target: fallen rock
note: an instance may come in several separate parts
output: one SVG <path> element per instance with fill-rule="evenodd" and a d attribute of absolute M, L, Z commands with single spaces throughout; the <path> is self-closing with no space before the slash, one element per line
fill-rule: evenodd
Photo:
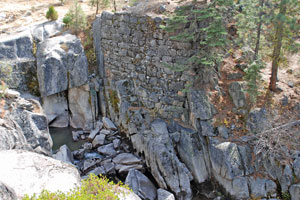
<path fill-rule="evenodd" d="M 133 192 L 143 199 L 155 200 L 157 195 L 157 192 L 155 187 L 153 183 L 143 174 L 137 170 L 130 170 L 126 178 L 125 183 L 126 184 L 133 190 Z"/>
<path fill-rule="evenodd" d="M 143 165 L 139 164 L 125 165 L 119 164 L 117 164 L 116 163 L 115 168 L 120 174 L 123 173 L 127 173 L 131 170 L 133 169 L 138 170 L 142 170 L 144 169 Z"/>
<path fill-rule="evenodd" d="M 49 157 L 44 156 L 36 153 L 19 150 L 11 150 L 7 151 L 0 151 L 0 160 L 5 161 L 1 163 L 0 177 L 0 181 L 15 191 L 18 199 L 21 199 L 26 193 L 31 197 L 34 193 L 38 194 L 42 192 L 42 190 L 47 190 L 51 192 L 55 192 L 59 190 L 65 193 L 81 185 L 80 181 L 80 177 L 78 172 L 76 168 L 71 165 L 62 162 Z"/>
<path fill-rule="evenodd" d="M 96 160 L 92 158 L 85 160 L 82 167 L 82 172 L 85 173 L 92 169 L 93 168 L 95 168 L 97 164 L 98 165 L 99 164 L 101 160 L 98 159 Z"/>
<path fill-rule="evenodd" d="M 143 161 L 139 158 L 138 158 L 132 154 L 130 153 L 120 153 L 122 154 L 118 154 L 115 158 L 114 157 L 112 161 L 116 164 L 129 165 L 137 164 L 141 164 L 142 162 Z"/>
<path fill-rule="evenodd" d="M 95 148 L 96 148 L 104 144 L 105 143 L 105 139 L 106 135 L 102 134 L 98 135 L 97 135 L 93 141 L 92 144 L 94 149 Z"/>
<path fill-rule="evenodd" d="M 105 128 L 109 129 L 110 130 L 117 130 L 117 128 L 111 120 L 105 117 L 103 117 L 102 120 Z"/>
<path fill-rule="evenodd" d="M 100 129 L 96 128 L 98 129 L 95 129 L 91 130 L 90 135 L 89 133 L 88 139 L 91 143 L 99 132 Z"/>
<path fill-rule="evenodd" d="M 66 146 L 68 145 L 64 145 L 60 147 L 57 153 L 53 155 L 53 158 L 61 161 L 64 162 L 71 164 L 74 162 L 73 154 L 72 153 L 68 147 Z"/>
<path fill-rule="evenodd" d="M 161 188 L 160 187 L 157 191 L 157 200 L 175 200 L 175 198 L 173 194 Z"/>
<path fill-rule="evenodd" d="M 97 151 L 102 154 L 105 155 L 110 156 L 112 156 L 118 153 L 115 151 L 113 143 L 108 144 L 103 146 L 98 147 Z"/>
<path fill-rule="evenodd" d="M 121 141 L 120 139 L 115 139 L 113 140 L 114 148 L 117 149 L 120 147 Z"/>

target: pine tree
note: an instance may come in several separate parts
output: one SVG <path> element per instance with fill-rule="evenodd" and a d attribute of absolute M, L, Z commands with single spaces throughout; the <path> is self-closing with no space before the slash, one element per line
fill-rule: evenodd
<path fill-rule="evenodd" d="M 225 25 L 226 15 L 231 8 L 233 1 L 229 0 L 215 0 L 204 4 L 200 4 L 194 1 L 189 5 L 181 7 L 175 11 L 175 15 L 168 21 L 167 25 L 162 27 L 165 31 L 175 34 L 171 39 L 179 41 L 192 43 L 197 48 L 197 52 L 193 55 L 183 64 L 177 64 L 172 68 L 177 71 L 182 71 L 186 70 L 191 66 L 194 68 L 199 68 L 208 67 L 212 69 L 217 68 L 225 55 L 225 48 L 227 44 L 227 31 Z"/>
<path fill-rule="evenodd" d="M 86 16 L 80 5 L 77 0 L 75 0 L 74 3 L 74 4 L 69 11 L 65 16 L 63 20 L 63 21 L 69 28 L 77 33 L 81 30 L 85 29 L 86 25 L 87 25 Z"/>
<path fill-rule="evenodd" d="M 96 6 L 96 15 L 98 14 L 100 6 L 106 7 L 110 4 L 110 0 L 90 0 L 89 2 L 92 7 Z"/>

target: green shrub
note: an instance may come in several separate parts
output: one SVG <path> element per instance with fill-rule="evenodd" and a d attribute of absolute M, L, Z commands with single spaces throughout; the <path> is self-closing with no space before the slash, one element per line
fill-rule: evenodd
<path fill-rule="evenodd" d="M 54 21 L 58 19 L 58 14 L 54 7 L 55 6 L 50 6 L 46 14 L 46 18 L 51 21 Z"/>
<path fill-rule="evenodd" d="M 27 195 L 22 199 L 25 200 L 115 200 L 119 199 L 116 194 L 120 193 L 125 191 L 120 188 L 124 188 L 128 189 L 128 187 L 123 185 L 121 184 L 123 183 L 113 184 L 115 183 L 109 181 L 107 178 L 103 177 L 98 178 L 95 174 L 91 174 L 88 179 L 82 180 L 82 185 L 81 187 L 71 191 L 67 194 L 58 191 L 58 192 L 53 193 L 44 190 L 39 196 L 33 195 L 35 196 L 30 197 Z"/>
<path fill-rule="evenodd" d="M 80 31 L 85 29 L 87 25 L 87 22 L 86 17 L 83 10 L 82 9 L 77 0 L 75 0 L 73 5 L 63 19 L 63 21 L 67 27 L 68 27 L 73 31 L 76 33 L 77 33 Z"/>

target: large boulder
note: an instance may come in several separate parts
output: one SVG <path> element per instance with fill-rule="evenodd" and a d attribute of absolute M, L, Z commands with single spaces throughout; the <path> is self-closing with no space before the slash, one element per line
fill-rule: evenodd
<path fill-rule="evenodd" d="M 18 199 L 21 199 L 25 194 L 32 195 L 35 193 L 38 194 L 42 192 L 42 190 L 47 190 L 53 192 L 55 192 L 59 190 L 63 192 L 69 192 L 70 190 L 80 186 L 80 176 L 76 168 L 71 165 L 62 162 L 49 157 L 44 156 L 36 153 L 19 150 L 9 150 L 7 151 L 0 151 L 0 160 L 2 160 L 0 174 L 0 181 L 6 185 L 14 190 L 16 194 Z"/>
<path fill-rule="evenodd" d="M 37 71 L 39 83 L 40 92 L 42 97 L 47 96 L 61 92 L 71 88 L 80 86 L 86 83 L 88 79 L 88 66 L 87 59 L 85 55 L 84 50 L 81 44 L 80 39 L 73 35 L 69 34 L 64 34 L 64 35 L 47 39 L 40 43 L 37 49 Z"/>

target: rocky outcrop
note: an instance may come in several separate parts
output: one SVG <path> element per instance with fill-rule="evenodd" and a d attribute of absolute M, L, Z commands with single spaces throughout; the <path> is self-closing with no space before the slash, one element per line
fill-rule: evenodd
<path fill-rule="evenodd" d="M 235 127 L 220 126 L 215 129 L 212 124 L 216 110 L 209 99 L 209 95 L 204 88 L 207 82 L 214 89 L 216 80 L 213 72 L 207 70 L 175 72 L 164 66 L 182 62 L 194 52 L 194 47 L 189 43 L 182 43 L 170 40 L 169 34 L 158 27 L 165 22 L 161 17 L 138 16 L 127 12 L 115 13 L 103 12 L 101 16 L 97 16 L 93 26 L 94 41 L 99 67 L 100 79 L 102 83 L 104 100 L 100 101 L 101 113 L 111 119 L 126 132 L 137 152 L 145 156 L 146 163 L 159 186 L 163 189 L 169 188 L 175 195 L 177 199 L 191 199 L 190 181 L 193 180 L 198 186 L 205 185 L 208 181 L 212 181 L 228 195 L 233 199 L 266 198 L 275 198 L 280 188 L 282 193 L 289 191 L 292 185 L 298 183 L 295 179 L 299 167 L 297 159 L 293 165 L 283 165 L 273 158 L 267 158 L 259 159 L 253 150 L 253 138 L 248 135 L 232 138 Z M 263 132 L 271 127 L 267 114 L 262 108 L 250 112 L 246 123 L 249 132 L 254 133 Z M 229 95 L 232 99 L 234 110 L 247 118 L 246 97 L 243 90 L 243 83 L 234 81 L 229 86 Z M 193 81 L 197 77 L 197 88 L 190 88 L 188 92 L 183 92 L 184 86 Z M 228 78 L 236 80 L 240 78 L 240 74 Z M 292 193 L 297 194 L 297 187 L 293 185 Z M 174 121 L 179 122 L 190 128 L 185 128 Z M 260 178 L 256 178 L 258 173 Z"/>
<path fill-rule="evenodd" d="M 21 98 L 19 93 L 8 89 L 2 101 L 5 105 L 1 105 L 0 111 L 1 115 L 0 122 L 0 150 L 21 149 L 25 149 L 34 151 L 48 155 L 50 155 L 52 146 L 52 140 L 50 136 L 47 124 L 47 118 L 42 112 L 39 102 L 30 99 L 28 100 Z"/>
<path fill-rule="evenodd" d="M 81 86 L 87 82 L 88 75 L 87 66 L 87 60 L 83 49 L 80 40 L 75 36 L 70 34 L 66 34 L 61 36 L 50 38 L 40 43 L 37 49 L 37 71 L 39 83 L 40 92 L 42 97 L 49 96 L 66 90 L 70 88 Z"/>
<path fill-rule="evenodd" d="M 34 193 L 38 194 L 42 192 L 42 190 L 47 190 L 53 192 L 59 190 L 63 192 L 69 192 L 70 190 L 80 186 L 80 177 L 78 172 L 76 168 L 68 164 L 56 160 L 52 158 L 41 155 L 36 153 L 19 150 L 9 150 L 7 151 L 0 151 L 0 160 L 5 161 L 1 163 L 0 180 L 3 183 L 14 190 L 18 199 L 22 199 L 22 198 L 26 193 L 31 197 Z"/>

